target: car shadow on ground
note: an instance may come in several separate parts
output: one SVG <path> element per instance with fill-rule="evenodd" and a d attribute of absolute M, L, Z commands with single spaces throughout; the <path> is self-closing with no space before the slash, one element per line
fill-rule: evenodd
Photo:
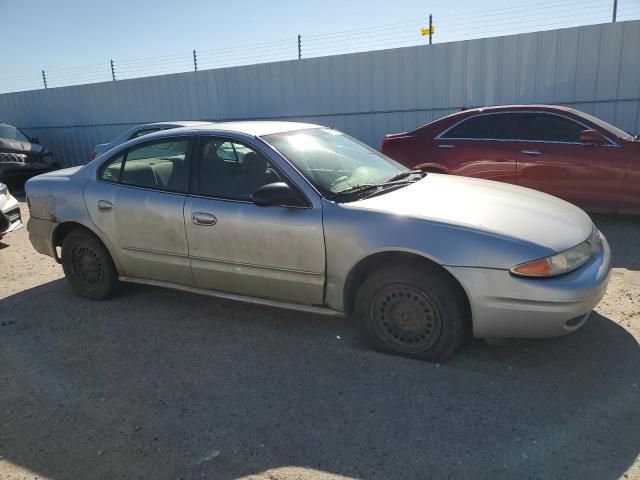
<path fill-rule="evenodd" d="M 612 262 L 614 268 L 625 268 L 631 270 L 640 270 L 640 250 L 638 247 L 638 238 L 640 238 L 640 217 L 634 216 L 594 214 L 592 219 L 596 225 L 605 235 L 612 249 Z"/>
<path fill-rule="evenodd" d="M 514 478 L 613 479 L 621 476 L 640 452 L 639 372 L 640 352 L 635 338 L 614 322 L 596 313 L 579 333 L 559 339 L 511 342 L 497 347 L 474 341 L 450 361 L 439 365 L 373 352 L 364 347 L 348 321 L 230 302 L 156 288 L 128 285 L 113 301 L 93 302 L 75 298 L 61 279 L 0 300 L 2 323 L 0 330 L 0 470 L 9 463 L 49 478 L 234 478 L 259 473 L 279 479 L 293 471 L 300 479 L 318 472 L 370 479 L 421 478 Z"/>

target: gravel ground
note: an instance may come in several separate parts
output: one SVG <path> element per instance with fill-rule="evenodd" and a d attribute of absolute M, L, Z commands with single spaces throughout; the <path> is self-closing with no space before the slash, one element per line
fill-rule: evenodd
<path fill-rule="evenodd" d="M 348 321 L 217 300 L 158 288 L 125 285 L 116 299 L 96 303 L 76 298 L 65 283 L 60 265 L 31 249 L 25 228 L 0 241 L 0 478 L 112 479 L 117 478 L 227 478 L 278 479 L 316 478 L 415 479 L 421 478 L 640 479 L 640 353 L 638 342 L 640 335 L 640 219 L 596 216 L 596 222 L 612 243 L 615 267 L 607 295 L 583 329 L 560 339 L 504 342 L 499 345 L 471 342 L 446 364 L 438 365 L 371 352 L 363 345 Z"/>

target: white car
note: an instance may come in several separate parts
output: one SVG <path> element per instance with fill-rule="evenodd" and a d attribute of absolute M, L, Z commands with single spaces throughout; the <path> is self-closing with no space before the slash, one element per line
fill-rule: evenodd
<path fill-rule="evenodd" d="M 157 122 L 138 125 L 124 132 L 111 141 L 111 142 L 95 145 L 90 155 L 91 160 L 92 160 L 115 147 L 129 140 L 158 131 L 181 127 L 191 127 L 211 123 L 204 121 L 170 121 L 168 122 Z"/>
<path fill-rule="evenodd" d="M 10 193 L 6 185 L 0 182 L 0 239 L 6 234 L 22 227 L 20 208 L 18 202 Z"/>

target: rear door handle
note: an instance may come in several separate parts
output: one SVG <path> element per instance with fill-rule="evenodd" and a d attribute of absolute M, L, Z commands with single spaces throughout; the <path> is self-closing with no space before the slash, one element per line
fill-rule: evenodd
<path fill-rule="evenodd" d="M 102 212 L 108 212 L 113 210 L 113 205 L 111 202 L 104 200 L 99 200 L 98 203 L 98 210 Z"/>
<path fill-rule="evenodd" d="M 438 148 L 446 148 L 450 149 L 455 148 L 455 145 L 449 144 L 437 144 Z"/>
<path fill-rule="evenodd" d="M 528 155 L 540 155 L 543 153 L 538 150 L 521 150 L 521 153 Z"/>
<path fill-rule="evenodd" d="M 194 212 L 192 215 L 192 219 L 193 223 L 199 225 L 212 226 L 216 224 L 217 220 L 215 216 L 211 214 L 207 213 L 199 212 Z"/>

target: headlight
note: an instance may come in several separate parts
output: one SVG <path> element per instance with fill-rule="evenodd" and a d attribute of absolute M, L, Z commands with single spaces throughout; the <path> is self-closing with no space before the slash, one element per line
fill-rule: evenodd
<path fill-rule="evenodd" d="M 8 194 L 8 188 L 5 184 L 0 182 L 0 196 L 7 196 Z"/>
<path fill-rule="evenodd" d="M 590 258 L 596 246 L 596 242 L 600 242 L 599 232 L 595 231 L 588 241 L 583 242 L 572 248 L 554 255 L 522 264 L 511 269 L 511 273 L 518 276 L 533 277 L 552 277 L 568 273 L 577 269 L 586 263 Z"/>

